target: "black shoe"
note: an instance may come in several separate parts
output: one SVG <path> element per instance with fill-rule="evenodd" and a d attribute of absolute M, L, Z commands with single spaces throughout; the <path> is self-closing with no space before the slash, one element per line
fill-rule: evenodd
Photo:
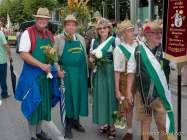
<path fill-rule="evenodd" d="M 65 134 L 64 138 L 72 139 L 73 138 L 73 134 L 72 133 L 71 128 L 66 128 L 65 130 Z"/>
<path fill-rule="evenodd" d="M 72 126 L 72 128 L 73 128 L 78 131 L 81 132 L 85 132 L 85 128 L 80 124 L 78 120 L 74 120 L 74 122 Z"/>
<path fill-rule="evenodd" d="M 31 140 L 38 140 L 36 138 L 32 137 L 31 136 Z"/>
<path fill-rule="evenodd" d="M 66 121 L 65 134 L 64 138 L 72 139 L 73 138 L 72 129 L 71 131 L 72 127 L 73 121 L 71 118 L 67 118 L 66 116 Z"/>
<path fill-rule="evenodd" d="M 9 94 L 5 95 L 1 95 L 2 99 L 6 99 L 10 97 L 12 95 L 7 95 Z"/>
<path fill-rule="evenodd" d="M 46 133 L 42 131 L 40 134 L 36 134 L 37 138 L 41 139 L 42 140 L 51 140 L 53 139 L 49 137 Z"/>

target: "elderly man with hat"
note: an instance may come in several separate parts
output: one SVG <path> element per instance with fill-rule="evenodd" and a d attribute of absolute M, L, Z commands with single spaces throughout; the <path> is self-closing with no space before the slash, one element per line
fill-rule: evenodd
<path fill-rule="evenodd" d="M 77 20 L 76 19 L 73 15 L 69 15 L 65 18 L 64 23 L 64 32 L 56 37 L 55 42 L 56 45 L 59 50 L 59 64 L 62 69 L 63 69 L 64 73 L 64 78 L 63 76 L 65 90 L 64 95 L 65 93 L 65 102 L 66 108 L 65 106 L 66 114 L 65 139 L 66 138 L 72 138 L 73 136 L 72 132 L 72 128 L 80 132 L 85 132 L 85 130 L 80 123 L 79 118 L 79 116 L 88 116 L 88 79 L 87 58 L 86 47 L 84 38 L 76 32 L 78 24 Z"/>
<path fill-rule="evenodd" d="M 96 27 L 98 20 L 102 18 L 99 12 L 97 10 L 94 14 L 93 18 L 92 18 L 91 22 L 88 23 L 87 31 L 86 31 L 84 36 L 86 44 L 87 55 L 88 54 L 89 54 L 90 49 L 90 45 L 92 40 L 93 39 L 97 37 L 96 32 Z M 89 77 L 89 88 L 91 88 L 91 77 Z M 89 73 L 91 73 L 91 64 L 89 64 Z M 88 75 L 91 76 L 91 75 L 92 74 Z"/>
<path fill-rule="evenodd" d="M 126 88 L 127 82 L 126 84 L 127 74 L 127 62 L 128 60 L 126 55 L 123 51 L 123 49 L 127 47 L 130 49 L 134 50 L 137 44 L 135 41 L 134 28 L 133 24 L 128 20 L 125 20 L 119 24 L 118 25 L 118 32 L 121 42 L 121 44 L 114 49 L 114 61 L 115 79 L 115 83 L 116 97 L 118 98 L 119 102 L 122 102 L 120 111 L 125 115 L 127 122 L 127 133 L 123 138 L 123 140 L 131 140 L 133 139 L 132 130 L 133 109 L 133 106 L 127 103 L 125 99 L 126 93 Z M 133 89 L 132 89 L 133 94 L 135 94 L 135 90 Z"/>
<path fill-rule="evenodd" d="M 97 24 L 97 23 L 102 17 L 100 13 L 98 12 L 100 11 L 96 11 L 93 16 L 93 18 L 92 18 L 90 23 L 88 23 L 88 29 L 85 34 L 85 38 L 87 47 L 87 52 L 90 48 L 91 40 L 94 38 L 96 38 L 96 34 L 95 30 L 97 30 L 95 28 Z"/>
<path fill-rule="evenodd" d="M 43 130 L 41 126 L 43 121 L 51 121 L 51 99 L 52 95 L 51 84 L 51 79 L 47 79 L 47 74 L 51 69 L 51 65 L 47 61 L 46 55 L 41 47 L 51 45 L 54 43 L 54 39 L 51 33 L 46 28 L 47 25 L 50 18 L 49 10 L 46 8 L 39 8 L 36 15 L 34 16 L 36 23 L 23 32 L 20 40 L 19 51 L 20 56 L 24 62 L 23 68 L 21 73 L 16 91 L 16 96 L 15 94 L 16 99 L 22 102 L 21 108 L 24 115 L 28 119 L 29 128 L 31 136 L 31 140 L 35 140 L 39 139 L 44 140 L 51 140 Z"/>
<path fill-rule="evenodd" d="M 162 59 L 162 48 L 156 46 L 159 46 L 162 34 L 161 33 L 161 28 L 159 24 L 155 22 L 150 22 L 144 25 L 144 30 L 145 42 L 139 42 L 137 47 L 136 47 L 135 51 L 131 52 L 127 47 L 124 51 L 128 56 L 127 77 L 127 98 L 129 103 L 133 103 L 133 96 L 132 89 L 134 81 L 136 81 L 137 89 L 137 93 L 135 97 L 136 110 L 136 114 L 137 119 L 141 122 L 141 140 L 152 140 L 154 139 L 151 135 L 150 129 L 153 115 L 157 126 L 159 138 L 161 140 L 171 140 L 175 139 L 174 135 L 175 131 L 174 120 L 174 114 L 172 105 L 171 100 L 171 94 L 167 84 L 167 81 L 160 63 Z"/>

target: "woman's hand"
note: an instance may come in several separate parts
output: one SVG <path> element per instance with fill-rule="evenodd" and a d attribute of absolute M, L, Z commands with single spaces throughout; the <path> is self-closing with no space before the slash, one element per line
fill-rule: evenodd
<path fill-rule="evenodd" d="M 90 53 L 89 58 L 89 60 L 92 64 L 94 60 L 94 56 Z"/>

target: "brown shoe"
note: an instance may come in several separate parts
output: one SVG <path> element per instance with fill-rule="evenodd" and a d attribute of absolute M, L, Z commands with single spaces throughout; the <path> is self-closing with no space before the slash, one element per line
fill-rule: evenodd
<path fill-rule="evenodd" d="M 155 139 L 151 136 L 149 136 L 149 140 L 153 140 Z M 141 135 L 141 140 L 143 140 L 143 139 Z"/>
<path fill-rule="evenodd" d="M 123 137 L 123 140 L 133 140 L 133 135 L 129 133 L 125 133 L 127 134 Z"/>
<path fill-rule="evenodd" d="M 154 140 L 154 137 L 150 136 L 149 135 L 149 140 Z"/>

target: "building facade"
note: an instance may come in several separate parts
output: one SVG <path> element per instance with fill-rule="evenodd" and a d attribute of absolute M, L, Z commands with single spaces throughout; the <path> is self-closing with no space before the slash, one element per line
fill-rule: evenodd
<path fill-rule="evenodd" d="M 123 20 L 128 17 L 128 18 L 132 20 L 133 23 L 135 23 L 137 19 L 141 19 L 139 20 L 143 21 L 146 19 L 155 19 L 157 15 L 158 16 L 162 17 L 163 5 L 163 0 L 112 0 L 114 1 L 108 0 L 104 0 L 100 3 L 102 4 L 102 8 L 100 11 L 104 17 L 111 19 L 116 19 L 114 20 L 119 21 Z"/>
<path fill-rule="evenodd" d="M 103 17 L 110 19 L 113 21 L 121 21 L 125 19 L 126 18 L 131 19 L 134 24 L 139 18 L 142 22 L 143 21 L 146 19 L 155 19 L 157 15 L 158 16 L 162 17 L 163 5 L 163 0 L 90 0 L 88 4 L 90 8 L 90 12 L 92 13 L 92 16 L 95 11 L 100 11 Z M 60 9 L 56 9 L 52 14 L 53 20 L 59 20 L 60 18 L 59 13 Z"/>
<path fill-rule="evenodd" d="M 153 20 L 157 18 L 158 17 L 162 18 L 163 10 L 163 0 L 130 0 L 130 13 L 131 17 L 130 19 L 135 23 L 137 19 L 141 19 L 139 20 L 144 21 L 145 19 L 149 19 Z"/>

